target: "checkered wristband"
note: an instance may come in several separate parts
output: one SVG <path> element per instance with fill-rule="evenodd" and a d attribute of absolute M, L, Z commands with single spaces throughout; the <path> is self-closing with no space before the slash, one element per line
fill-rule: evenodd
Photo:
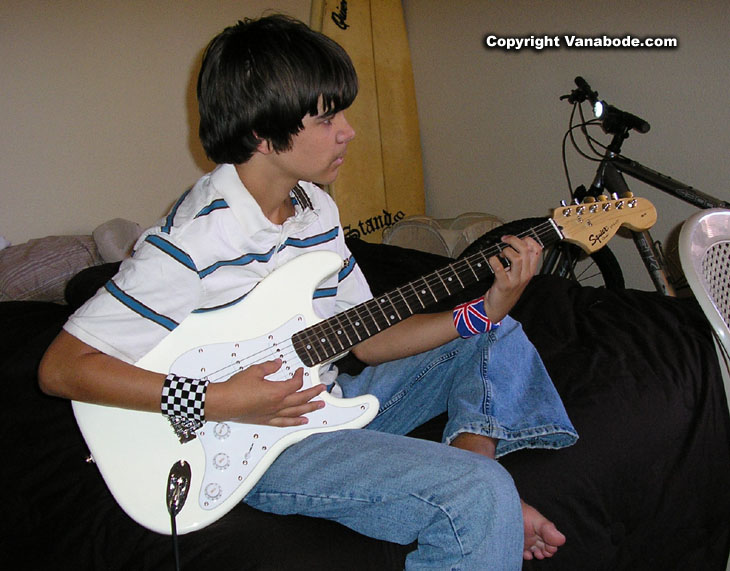
<path fill-rule="evenodd" d="M 485 333 L 499 326 L 499 323 L 494 323 L 487 317 L 484 305 L 484 298 L 482 297 L 474 300 L 457 306 L 453 311 L 453 317 L 454 325 L 457 331 L 462 338 L 468 338 L 480 334 Z"/>
<path fill-rule="evenodd" d="M 173 428 L 180 439 L 189 439 L 193 437 L 193 433 L 204 424 L 205 418 L 204 410 L 206 391 L 209 380 L 190 379 L 178 376 L 171 373 L 165 379 L 161 395 L 161 414 L 168 416 Z"/>

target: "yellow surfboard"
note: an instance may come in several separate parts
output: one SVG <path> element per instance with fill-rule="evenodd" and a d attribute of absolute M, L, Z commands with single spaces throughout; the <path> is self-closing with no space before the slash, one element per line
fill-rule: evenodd
<path fill-rule="evenodd" d="M 350 56 L 358 73 L 359 89 L 357 98 L 347 113 L 347 119 L 356 131 L 356 138 L 349 144 L 347 158 L 335 183 L 326 188 L 338 204 L 345 234 L 373 242 L 380 242 L 383 230 L 406 216 L 424 214 L 425 206 L 420 138 L 411 61 L 401 0 L 312 0 L 311 27 L 322 32 L 342 45 Z"/>

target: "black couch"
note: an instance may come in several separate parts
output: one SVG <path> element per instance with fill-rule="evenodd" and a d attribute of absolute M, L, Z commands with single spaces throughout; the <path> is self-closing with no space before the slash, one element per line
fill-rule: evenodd
<path fill-rule="evenodd" d="M 552 560 L 525 562 L 524 569 L 593 570 L 724 569 L 730 544 L 730 419 L 709 328 L 693 299 L 669 299 L 654 293 L 583 288 L 560 278 L 537 276 L 513 312 L 541 354 L 581 438 L 575 446 L 557 451 L 520 451 L 501 460 L 513 476 L 521 496 L 554 521 L 569 539 Z M 33 302 L 0 302 L 0 352 L 6 401 L 2 417 L 3 466 L 1 551 L 6 561 L 18 561 L 21 569 L 174 569 L 171 538 L 148 531 L 131 520 L 115 503 L 94 465 L 85 462 L 87 451 L 68 402 L 43 395 L 37 387 L 36 370 L 40 357 L 71 311 L 107 279 L 113 268 L 102 266 L 83 271 L 66 289 L 70 306 Z M 182 569 L 271 570 L 399 570 L 410 547 L 365 538 L 337 524 L 298 516 L 276 516 L 260 513 L 242 504 L 208 527 L 178 539 Z M 428 254 L 351 240 L 350 246 L 376 292 L 382 292 L 444 264 L 448 260 Z M 439 438 L 441 418 L 417 430 L 417 437 Z M 473 298 L 484 284 L 458 297 Z M 354 369 L 360 364 L 348 358 L 342 367 Z"/>

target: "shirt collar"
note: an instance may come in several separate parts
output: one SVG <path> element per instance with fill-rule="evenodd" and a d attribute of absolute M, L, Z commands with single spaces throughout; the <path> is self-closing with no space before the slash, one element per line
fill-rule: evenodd
<path fill-rule="evenodd" d="M 309 199 L 310 206 L 303 204 L 300 196 L 295 203 L 295 214 L 285 221 L 283 225 L 277 225 L 271 222 L 263 213 L 259 205 L 247 189 L 240 179 L 234 165 L 230 164 L 224 164 L 217 167 L 211 175 L 211 181 L 214 187 L 224 199 L 236 217 L 251 236 L 259 232 L 274 232 L 279 235 L 283 227 L 291 227 L 292 232 L 300 230 L 308 226 L 318 217 L 320 208 L 313 193 L 306 190 L 307 183 L 299 183 L 299 187 Z M 291 195 L 296 198 L 295 193 Z"/>

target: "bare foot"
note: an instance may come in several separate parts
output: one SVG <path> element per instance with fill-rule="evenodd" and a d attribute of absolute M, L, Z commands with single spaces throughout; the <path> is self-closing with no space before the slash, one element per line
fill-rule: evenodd
<path fill-rule="evenodd" d="M 528 560 L 537 559 L 541 560 L 553 556 L 566 541 L 565 536 L 557 529 L 555 525 L 534 508 L 521 500 L 525 540 L 524 544 L 523 559 Z M 496 448 L 496 440 L 485 436 L 469 433 L 461 433 L 451 442 L 452 446 L 463 449 L 494 459 Z"/>
<path fill-rule="evenodd" d="M 558 548 L 564 544 L 566 540 L 565 536 L 557 529 L 555 525 L 542 515 L 536 509 L 522 501 L 522 506 L 525 538 L 525 542 L 523 554 L 523 559 L 528 560 L 537 559 L 541 560 L 545 558 L 551 557 L 557 552 Z"/>

